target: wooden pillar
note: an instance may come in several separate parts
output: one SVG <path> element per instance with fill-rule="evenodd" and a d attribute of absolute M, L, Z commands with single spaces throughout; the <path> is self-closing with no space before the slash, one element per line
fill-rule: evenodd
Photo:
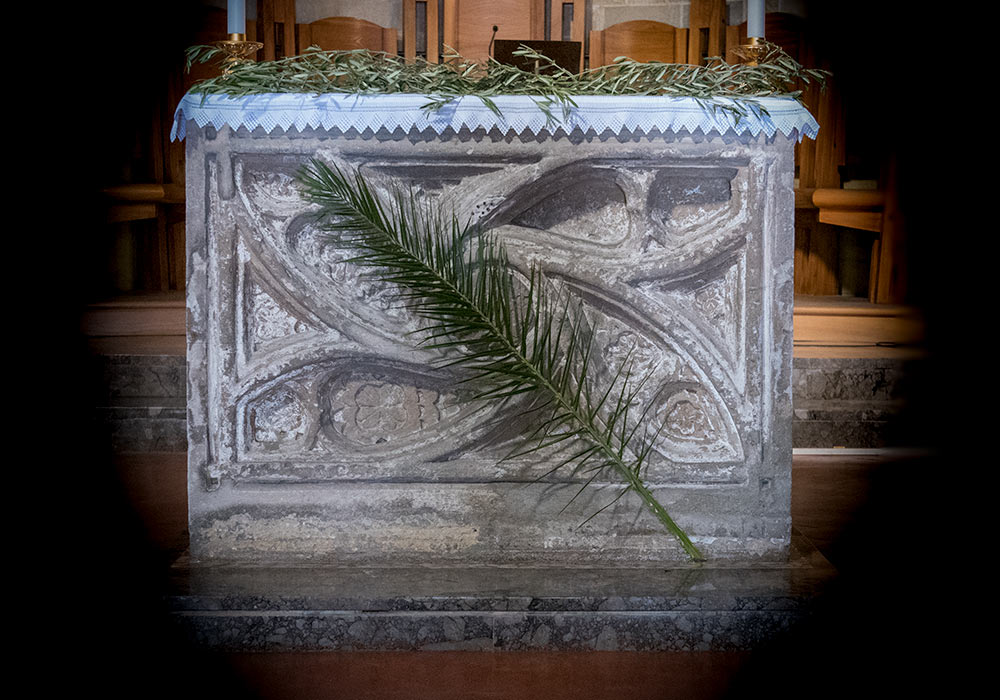
<path fill-rule="evenodd" d="M 564 0 L 552 0 L 550 6 L 550 34 L 546 39 L 556 41 L 568 40 L 580 42 L 581 46 L 580 59 L 580 72 L 584 66 L 584 56 L 586 52 L 585 39 L 586 35 L 587 3 L 583 0 L 568 1 Z M 567 6 L 572 7 L 572 17 L 569 21 L 568 38 L 565 36 L 564 25 Z"/>
<path fill-rule="evenodd" d="M 839 241 L 833 226 L 818 221 L 818 210 L 811 208 L 796 208 L 795 216 L 794 290 L 796 294 L 817 295 L 838 295 L 840 291 L 838 272 L 839 260 Z"/>
<path fill-rule="evenodd" d="M 725 28 L 726 5 L 725 0 L 690 0 L 687 63 L 702 66 L 705 57 L 724 56 L 725 52 L 726 26 Z"/>
<path fill-rule="evenodd" d="M 299 51 L 295 35 L 296 21 L 295 0 L 259 0 L 258 5 L 257 32 L 258 36 L 257 40 L 263 44 L 263 49 L 258 53 L 258 57 L 263 60 L 272 60 L 294 55 Z"/>
<path fill-rule="evenodd" d="M 895 159 L 891 157 L 884 169 L 886 173 L 883 185 L 885 197 L 879 238 L 873 243 L 871 271 L 871 281 L 869 287 L 869 299 L 874 303 L 901 304 L 905 303 L 907 276 L 905 263 L 904 234 L 904 223 L 902 213 L 899 206 L 896 182 L 897 176 Z"/>
<path fill-rule="evenodd" d="M 424 26 L 426 41 L 426 61 L 435 64 L 439 62 L 439 4 L 438 0 L 427 0 L 425 4 Z M 415 61 L 417 54 L 416 38 L 417 34 L 417 0 L 403 0 L 403 54 L 406 61 L 411 62 Z"/>

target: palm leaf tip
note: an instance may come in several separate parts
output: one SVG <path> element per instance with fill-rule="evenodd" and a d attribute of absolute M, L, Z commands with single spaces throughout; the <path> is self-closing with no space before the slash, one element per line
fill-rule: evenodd
<path fill-rule="evenodd" d="M 703 560 L 703 556 L 638 475 L 651 449 L 638 436 L 637 426 L 629 426 L 629 410 L 639 391 L 632 381 L 631 352 L 604 387 L 592 370 L 594 333 L 586 317 L 581 300 L 573 298 L 567 289 L 553 291 L 541 270 L 529 269 L 524 285 L 515 282 L 515 270 L 501 241 L 469 224 L 461 225 L 456 216 L 418 202 L 413 192 L 396 187 L 383 196 L 357 171 L 348 172 L 314 158 L 300 170 L 299 181 L 303 197 L 317 206 L 317 219 L 341 244 L 355 249 L 354 263 L 374 269 L 383 280 L 402 286 L 401 297 L 412 311 L 427 322 L 425 333 L 431 347 L 451 351 L 446 363 L 484 385 L 478 399 L 506 401 L 526 393 L 547 408 L 528 440 L 535 443 L 520 454 L 536 453 L 549 444 L 564 443 L 569 455 L 552 470 L 567 469 L 574 475 L 594 461 L 624 480 L 625 491 L 636 491 L 645 506 L 678 541 L 692 560 Z"/>

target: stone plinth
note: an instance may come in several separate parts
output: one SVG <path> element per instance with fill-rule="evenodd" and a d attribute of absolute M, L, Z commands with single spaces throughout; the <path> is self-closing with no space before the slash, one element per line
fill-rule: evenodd
<path fill-rule="evenodd" d="M 293 564 L 275 567 L 179 562 L 173 569 L 173 591 L 168 602 L 175 622 L 197 646 L 230 651 L 726 651 L 753 649 L 791 632 L 814 614 L 835 573 L 825 559 L 803 539 L 795 536 L 788 558 L 781 562 L 683 564 L 644 568 L 576 567 L 331 567 Z"/>
<path fill-rule="evenodd" d="M 631 493 L 581 526 L 586 518 L 615 499 L 622 487 L 612 474 L 578 493 L 586 477 L 546 473 L 562 458 L 557 453 L 500 461 L 524 426 L 518 417 L 523 405 L 467 404 L 457 375 L 433 368 L 434 354 L 415 345 L 418 321 L 398 304 L 392 288 L 367 276 L 320 232 L 294 184 L 295 172 L 312 157 L 360 170 L 376 181 L 410 184 L 418 197 L 436 199 L 500 235 L 520 269 L 533 262 L 581 299 L 596 330 L 597 370 L 607 372 L 634 346 L 637 373 L 648 376 L 635 415 L 648 404 L 650 427 L 664 425 L 644 480 L 708 558 L 782 558 L 790 543 L 793 202 L 793 134 L 786 136 L 620 131 L 614 134 L 449 130 L 251 129 L 187 125 L 188 413 L 190 552 L 197 559 L 331 563 L 589 565 L 642 564 L 684 559 L 683 550 Z"/>

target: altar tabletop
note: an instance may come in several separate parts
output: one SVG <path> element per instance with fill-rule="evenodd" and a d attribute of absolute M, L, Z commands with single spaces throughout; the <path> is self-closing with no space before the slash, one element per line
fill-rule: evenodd
<path fill-rule="evenodd" d="M 171 139 L 184 139 L 189 119 L 199 127 L 262 129 L 267 133 L 279 130 L 331 129 L 365 131 L 430 130 L 440 135 L 448 130 L 498 130 L 503 134 L 573 133 L 596 134 L 629 132 L 650 133 L 728 134 L 772 137 L 778 134 L 799 140 L 816 137 L 819 125 L 805 107 L 788 97 L 726 98 L 703 99 L 691 97 L 582 95 L 572 97 L 572 105 L 541 96 L 511 95 L 489 97 L 489 102 L 477 96 L 459 96 L 434 109 L 429 108 L 441 97 L 412 94 L 317 94 L 277 93 L 232 97 L 227 95 L 187 93 L 177 108 Z"/>

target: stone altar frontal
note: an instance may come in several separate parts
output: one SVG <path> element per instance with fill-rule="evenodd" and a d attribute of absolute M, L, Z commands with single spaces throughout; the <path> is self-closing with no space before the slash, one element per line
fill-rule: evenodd
<path fill-rule="evenodd" d="M 434 117 L 369 97 L 353 112 L 340 101 L 339 124 L 296 123 L 287 129 L 234 100 L 223 120 L 212 122 L 212 107 L 189 95 L 178 110 L 177 125 L 187 140 L 187 242 L 189 522 L 192 557 L 204 560 L 393 564 L 646 565 L 687 559 L 679 544 L 631 493 L 583 524 L 622 489 L 613 475 L 581 490 L 585 478 L 549 472 L 558 453 L 502 461 L 518 431 L 520 406 L 464 403 L 456 376 L 434 367 L 435 354 L 416 347 L 418 320 L 401 307 L 392 288 L 363 273 L 315 224 L 312 207 L 297 194 L 294 174 L 312 157 L 360 170 L 377 183 L 400 181 L 500 235 L 518 268 L 534 262 L 581 299 L 596 329 L 596 351 L 606 369 L 634 346 L 638 373 L 648 375 L 636 413 L 650 403 L 650 426 L 664 425 L 644 480 L 708 559 L 782 558 L 790 543 L 792 301 L 793 297 L 793 144 L 816 123 L 802 107 L 797 127 L 756 131 L 622 124 L 607 129 L 516 126 L 465 103 L 480 121 L 471 123 L 460 108 Z M 295 96 L 301 108 L 329 116 L 322 97 Z"/>

